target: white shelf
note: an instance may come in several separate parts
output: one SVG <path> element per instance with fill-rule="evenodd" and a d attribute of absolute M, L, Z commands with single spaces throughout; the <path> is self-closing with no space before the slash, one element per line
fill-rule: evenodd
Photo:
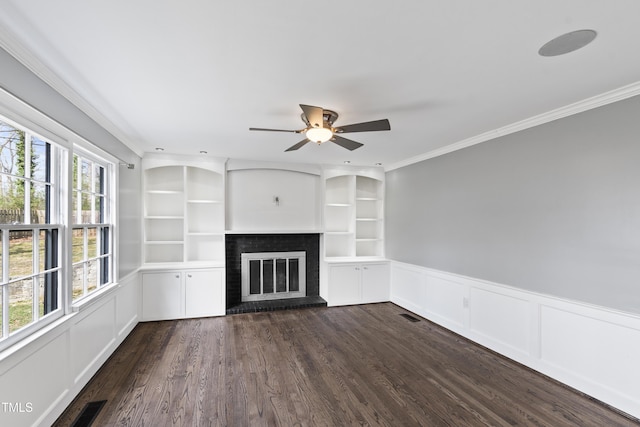
<path fill-rule="evenodd" d="M 183 194 L 183 191 L 175 190 L 149 190 L 145 192 L 148 194 Z"/>
<path fill-rule="evenodd" d="M 144 230 L 145 234 L 144 255 L 145 263 L 156 265 L 218 265 L 224 262 L 224 167 L 219 165 L 210 165 L 200 160 L 191 162 L 185 159 L 185 164 L 173 165 L 171 157 L 154 157 L 145 162 L 143 158 L 144 176 Z"/>
<path fill-rule="evenodd" d="M 222 232 L 188 232 L 187 235 L 190 236 L 220 236 L 225 234 Z"/>
<path fill-rule="evenodd" d="M 324 246 L 326 259 L 348 259 L 362 257 L 383 257 L 384 253 L 383 226 L 383 180 L 346 172 L 342 175 L 338 174 L 330 175 L 325 181 L 324 225 L 325 229 Z"/>
<path fill-rule="evenodd" d="M 163 241 L 159 240 L 154 240 L 156 241 L 145 241 L 146 246 L 147 245 L 180 245 L 184 244 L 184 240 L 167 240 Z"/>

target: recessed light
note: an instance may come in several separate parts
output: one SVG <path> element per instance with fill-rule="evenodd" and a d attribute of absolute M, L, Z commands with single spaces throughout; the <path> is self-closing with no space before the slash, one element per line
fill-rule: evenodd
<path fill-rule="evenodd" d="M 347 160 L 343 162 L 345 163 L 343 164 L 349 164 L 352 162 Z"/>
<path fill-rule="evenodd" d="M 570 32 L 557 37 L 543 45 L 538 51 L 539 55 L 547 57 L 557 56 L 569 53 L 579 49 L 591 43 L 597 37 L 597 32 L 590 29 L 584 29 Z"/>
<path fill-rule="evenodd" d="M 382 163 L 381 162 L 377 162 L 376 164 L 375 162 L 375 166 L 382 166 Z"/>
<path fill-rule="evenodd" d="M 158 151 L 164 151 L 164 148 L 158 147 L 156 147 L 155 150 Z"/>
<path fill-rule="evenodd" d="M 201 149 L 200 154 L 206 154 L 209 152 L 202 150 Z"/>

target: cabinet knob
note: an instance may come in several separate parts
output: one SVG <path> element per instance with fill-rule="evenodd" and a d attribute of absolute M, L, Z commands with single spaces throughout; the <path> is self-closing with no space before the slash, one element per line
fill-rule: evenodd
<path fill-rule="evenodd" d="M 355 270 L 360 270 L 360 268 L 359 267 L 355 267 Z"/>
<path fill-rule="evenodd" d="M 187 275 L 189 279 L 190 278 L 193 276 L 190 274 Z"/>
<path fill-rule="evenodd" d="M 181 277 L 177 274 L 176 273 L 175 278 L 179 278 Z"/>

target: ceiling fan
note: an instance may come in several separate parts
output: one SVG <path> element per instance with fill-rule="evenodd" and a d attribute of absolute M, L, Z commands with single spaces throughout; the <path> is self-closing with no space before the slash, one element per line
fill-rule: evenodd
<path fill-rule="evenodd" d="M 313 142 L 320 144 L 329 141 L 333 142 L 340 146 L 349 150 L 354 150 L 362 146 L 363 144 L 343 137 L 337 134 L 357 132 L 380 131 L 390 130 L 390 122 L 386 119 L 334 127 L 334 123 L 339 116 L 335 111 L 323 109 L 324 108 L 300 104 L 302 111 L 301 117 L 306 126 L 305 128 L 298 130 L 291 130 L 260 128 L 249 128 L 250 131 L 256 131 L 293 132 L 291 133 L 305 134 L 306 138 L 290 147 L 286 151 L 292 151 L 297 150 L 309 142 Z"/>

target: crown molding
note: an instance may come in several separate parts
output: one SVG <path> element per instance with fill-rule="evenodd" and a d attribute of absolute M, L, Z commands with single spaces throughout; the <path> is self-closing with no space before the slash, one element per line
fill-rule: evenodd
<path fill-rule="evenodd" d="M 623 87 L 570 104 L 566 106 L 507 125 L 457 142 L 389 165 L 385 168 L 385 172 L 390 171 L 449 153 L 478 144 L 540 125 L 626 99 L 640 94 L 640 81 Z"/>
<path fill-rule="evenodd" d="M 94 121 L 140 157 L 142 157 L 144 151 L 138 144 L 133 141 L 125 134 L 110 120 L 88 102 L 64 81 L 59 77 L 20 42 L 6 26 L 0 24 L 0 48 L 2 48 L 24 66 L 31 72 Z"/>

